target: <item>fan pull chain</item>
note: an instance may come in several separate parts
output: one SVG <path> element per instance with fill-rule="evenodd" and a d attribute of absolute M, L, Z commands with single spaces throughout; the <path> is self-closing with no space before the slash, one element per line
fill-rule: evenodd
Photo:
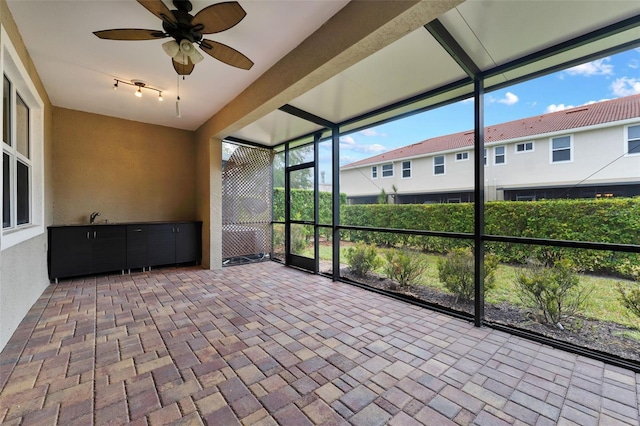
<path fill-rule="evenodd" d="M 180 87 L 179 83 L 180 79 L 178 74 L 177 77 L 177 91 L 176 110 L 176 115 L 179 119 L 181 117 L 180 104 Z"/>

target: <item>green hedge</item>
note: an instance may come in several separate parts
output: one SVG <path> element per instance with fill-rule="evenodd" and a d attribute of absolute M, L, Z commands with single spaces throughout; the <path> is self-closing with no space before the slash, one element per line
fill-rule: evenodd
<path fill-rule="evenodd" d="M 601 200 L 551 200 L 531 202 L 515 202 L 503 201 L 486 203 L 485 211 L 485 230 L 487 234 L 595 242 L 599 242 L 640 245 L 640 198 Z M 389 228 L 473 233 L 473 203 L 457 204 L 393 205 L 344 205 L 341 210 L 341 224 Z M 532 258 L 549 264 L 562 257 L 568 258 L 583 271 L 608 273 L 629 277 L 637 277 L 640 273 L 640 258 L 637 254 L 499 243 L 487 243 L 487 250 L 497 255 L 500 261 L 506 263 L 523 263 Z M 471 245 L 468 240 L 361 231 L 342 231 L 342 239 L 392 246 L 410 245 L 430 252 L 445 253 L 452 248 Z"/>
<path fill-rule="evenodd" d="M 291 189 L 291 206 L 292 204 L 291 218 L 295 220 L 313 220 L 313 191 L 300 189 Z M 332 193 L 328 192 L 319 192 L 319 224 L 332 225 Z M 274 208 L 273 221 L 285 221 L 285 215 L 284 188 L 274 188 L 273 202 Z M 340 199 L 341 206 L 346 204 L 346 195 L 341 192 Z"/>

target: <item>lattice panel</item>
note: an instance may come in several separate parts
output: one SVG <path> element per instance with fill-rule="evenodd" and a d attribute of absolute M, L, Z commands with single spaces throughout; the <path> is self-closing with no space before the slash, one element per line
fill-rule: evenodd
<path fill-rule="evenodd" d="M 270 251 L 271 243 L 272 187 L 272 178 L 271 167 L 273 155 L 271 151 L 243 146 L 238 146 L 228 160 L 222 173 L 222 255 L 223 259 L 227 259 L 239 257 L 255 258 Z"/>

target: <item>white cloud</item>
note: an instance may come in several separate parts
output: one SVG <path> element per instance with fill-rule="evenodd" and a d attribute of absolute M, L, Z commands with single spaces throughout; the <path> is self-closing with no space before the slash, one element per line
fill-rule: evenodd
<path fill-rule="evenodd" d="M 566 72 L 570 75 L 581 75 L 585 76 L 602 75 L 612 75 L 614 66 L 607 62 L 610 62 L 610 58 L 603 58 L 567 69 Z"/>
<path fill-rule="evenodd" d="M 623 97 L 632 95 L 640 93 L 640 78 L 621 77 L 615 80 L 610 86 L 613 93 L 617 96 Z"/>
<path fill-rule="evenodd" d="M 382 145 L 378 144 L 361 144 L 363 145 L 358 145 L 352 146 L 349 148 L 353 151 L 363 153 L 379 153 L 383 152 L 387 150 L 387 148 Z"/>
<path fill-rule="evenodd" d="M 365 136 L 377 136 L 380 134 L 374 129 L 368 128 L 370 129 L 365 129 L 358 132 L 359 133 Z"/>
<path fill-rule="evenodd" d="M 350 136 L 344 136 L 340 137 L 340 144 L 346 146 L 351 146 L 355 145 L 355 140 Z"/>
<path fill-rule="evenodd" d="M 574 106 L 572 105 L 558 104 L 551 104 L 546 108 L 545 112 L 548 113 L 561 111 L 567 109 L 574 108 Z"/>
<path fill-rule="evenodd" d="M 518 102 L 519 99 L 518 96 L 510 92 L 507 92 L 504 98 L 497 100 L 498 103 L 502 103 L 506 105 L 512 105 Z"/>
<path fill-rule="evenodd" d="M 634 69 L 635 69 L 639 68 L 640 64 L 640 63 L 637 59 L 633 59 L 628 63 L 628 67 Z"/>

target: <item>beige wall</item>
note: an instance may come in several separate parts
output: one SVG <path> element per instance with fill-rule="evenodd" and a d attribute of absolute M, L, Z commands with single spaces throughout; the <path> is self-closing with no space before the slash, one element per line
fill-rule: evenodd
<path fill-rule="evenodd" d="M 221 227 L 222 215 L 221 211 L 222 191 L 222 141 L 211 137 L 203 130 L 196 131 L 197 157 L 196 167 L 197 171 L 196 193 L 197 205 L 197 218 L 203 221 L 202 250 L 202 262 L 205 267 L 211 269 L 220 269 L 222 265 L 222 234 Z"/>
<path fill-rule="evenodd" d="M 53 191 L 54 195 L 53 222 L 59 224 L 87 222 L 91 211 L 98 211 L 102 214 L 97 220 L 114 222 L 137 221 L 189 220 L 196 219 L 196 152 L 193 132 L 109 117 L 61 108 L 53 108 Z"/>

